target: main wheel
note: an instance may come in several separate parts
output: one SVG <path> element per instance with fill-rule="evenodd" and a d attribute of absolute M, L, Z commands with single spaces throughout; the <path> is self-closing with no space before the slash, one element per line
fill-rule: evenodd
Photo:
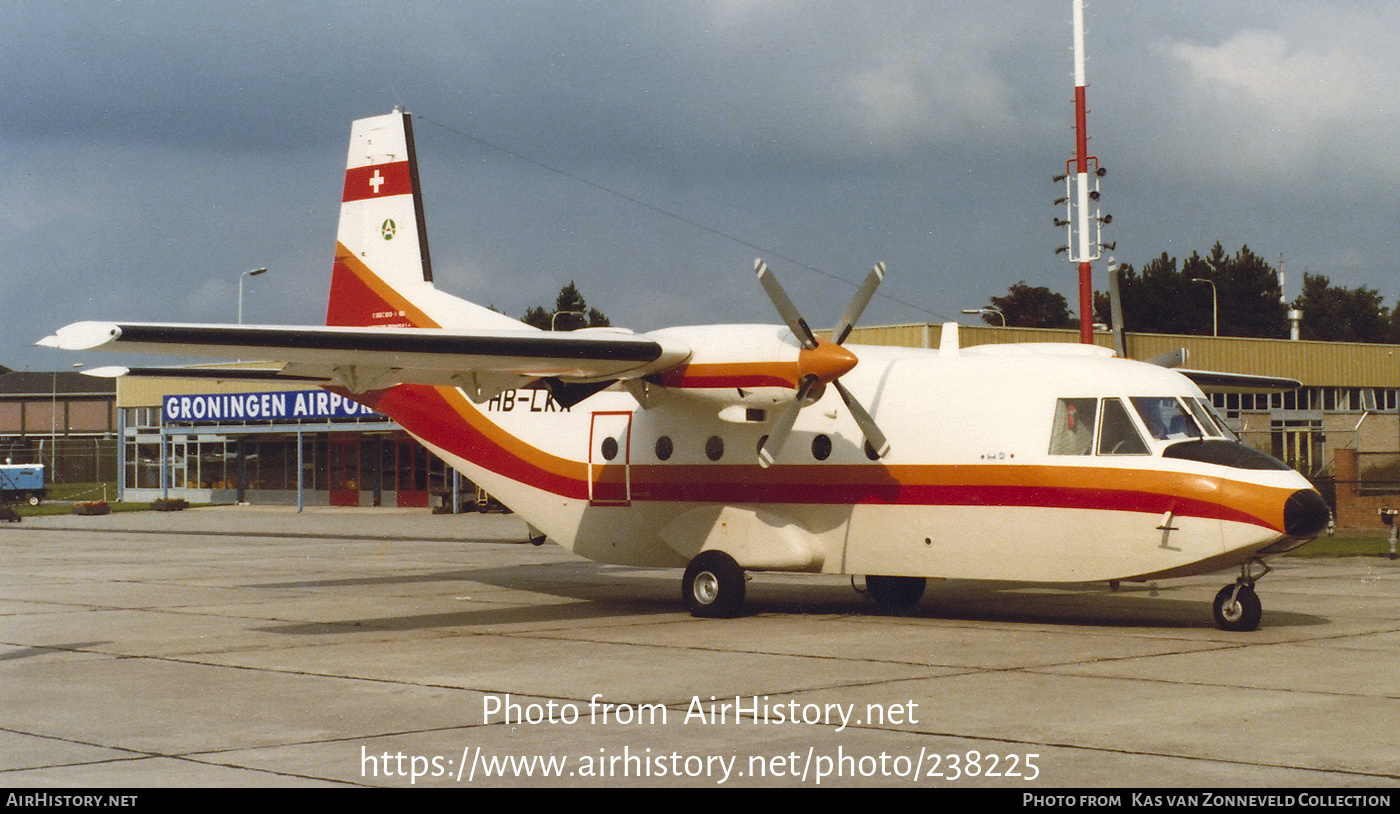
<path fill-rule="evenodd" d="M 1262 614 L 1262 605 L 1251 585 L 1240 585 L 1236 592 L 1236 585 L 1227 585 L 1217 595 L 1213 604 L 1213 611 L 1217 627 L 1223 630 L 1237 632 L 1252 631 L 1258 627 Z"/>
<path fill-rule="evenodd" d="M 883 608 L 892 609 L 901 609 L 911 607 L 917 604 L 925 591 L 926 583 L 925 578 L 919 577 L 867 575 L 865 579 L 868 593 L 875 602 Z"/>
<path fill-rule="evenodd" d="M 682 586 L 683 598 L 693 616 L 708 618 L 724 618 L 736 616 L 743 608 L 746 586 L 746 578 L 743 570 L 731 556 L 719 550 L 708 550 L 702 552 L 692 559 L 685 572 Z"/>

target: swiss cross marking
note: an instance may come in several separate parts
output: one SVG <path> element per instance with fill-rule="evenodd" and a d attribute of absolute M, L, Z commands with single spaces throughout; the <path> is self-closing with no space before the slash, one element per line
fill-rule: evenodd
<path fill-rule="evenodd" d="M 370 178 L 369 183 L 372 188 L 374 193 L 377 194 L 380 190 L 380 186 L 384 184 L 386 180 L 380 173 L 378 169 L 376 169 L 373 176 Z"/>

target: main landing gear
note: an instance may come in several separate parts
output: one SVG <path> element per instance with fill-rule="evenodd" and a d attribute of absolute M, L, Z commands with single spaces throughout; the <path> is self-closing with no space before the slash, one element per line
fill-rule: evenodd
<path fill-rule="evenodd" d="M 1225 586 L 1216 596 L 1213 605 L 1213 611 L 1217 627 L 1224 631 L 1243 632 L 1255 630 L 1260 624 L 1262 613 L 1262 606 L 1253 584 L 1271 570 L 1262 560 L 1254 560 L 1241 566 L 1241 575 L 1234 584 Z M 1256 562 L 1263 570 L 1256 575 L 1251 573 L 1251 568 Z"/>
<path fill-rule="evenodd" d="M 685 572 L 682 587 L 683 599 L 693 616 L 707 618 L 726 618 L 738 615 L 744 606 L 747 577 L 744 571 L 730 555 L 718 550 L 705 550 L 692 559 Z"/>

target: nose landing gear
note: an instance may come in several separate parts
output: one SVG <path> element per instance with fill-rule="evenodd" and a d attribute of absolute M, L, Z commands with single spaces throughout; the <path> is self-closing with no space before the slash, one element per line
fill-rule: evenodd
<path fill-rule="evenodd" d="M 1262 560 L 1254 560 L 1241 566 L 1241 575 L 1234 584 L 1225 586 L 1216 596 L 1213 605 L 1213 612 L 1217 627 L 1222 630 L 1234 632 L 1245 632 L 1257 629 L 1261 620 L 1262 606 L 1253 584 L 1271 570 Z M 1257 574 L 1251 574 L 1251 568 L 1256 562 L 1263 570 Z"/>

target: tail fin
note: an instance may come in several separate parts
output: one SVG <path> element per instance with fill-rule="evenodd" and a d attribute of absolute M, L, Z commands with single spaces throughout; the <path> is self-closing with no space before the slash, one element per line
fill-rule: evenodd
<path fill-rule="evenodd" d="M 389 114 L 355 121 L 352 126 L 326 321 L 326 325 L 341 326 L 521 328 L 523 324 L 504 316 L 443 293 L 434 289 L 410 114 L 397 110 Z"/>

